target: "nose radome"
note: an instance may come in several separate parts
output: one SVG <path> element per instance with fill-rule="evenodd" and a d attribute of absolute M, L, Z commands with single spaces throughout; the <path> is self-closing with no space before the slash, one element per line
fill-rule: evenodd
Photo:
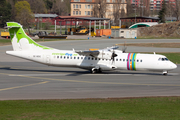
<path fill-rule="evenodd" d="M 172 62 L 171 67 L 174 69 L 178 68 L 177 67 L 177 65 L 173 63 Z"/>

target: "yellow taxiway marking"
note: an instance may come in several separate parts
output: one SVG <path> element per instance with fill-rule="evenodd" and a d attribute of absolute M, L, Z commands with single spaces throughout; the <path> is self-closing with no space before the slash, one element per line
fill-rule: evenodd
<path fill-rule="evenodd" d="M 87 81 L 73 80 L 58 79 L 50 78 L 36 77 L 29 76 L 25 75 L 18 75 L 18 77 L 30 78 L 35 79 L 45 80 L 54 81 L 69 82 L 84 83 L 90 83 L 95 84 L 93 83 L 98 84 L 108 84 L 123 85 L 134 85 L 149 86 L 169 86 L 180 87 L 180 85 L 176 84 L 145 84 L 141 83 L 143 84 L 139 83 L 124 83 L 110 82 L 99 82 Z M 1 74 L 5 75 L 14 76 L 14 74 L 12 74 L 0 73 Z"/>
<path fill-rule="evenodd" d="M 20 86 L 13 87 L 1 89 L 0 90 L 1 91 L 9 90 L 14 89 L 26 87 L 31 86 L 42 84 L 48 83 L 50 81 L 45 81 L 43 82 L 31 84 Z"/>

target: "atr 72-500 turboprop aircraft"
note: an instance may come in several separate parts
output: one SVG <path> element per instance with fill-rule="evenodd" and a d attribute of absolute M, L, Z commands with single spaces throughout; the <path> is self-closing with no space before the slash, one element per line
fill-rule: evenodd
<path fill-rule="evenodd" d="M 168 71 L 177 68 L 177 66 L 166 58 L 166 57 L 162 55 L 152 54 L 127 53 L 124 53 L 124 52 L 120 50 L 115 50 L 119 47 L 112 47 L 100 50 L 88 51 L 84 51 L 78 50 L 80 51 L 72 50 L 60 50 L 40 45 L 27 36 L 22 27 L 19 23 L 13 22 L 7 22 L 7 26 L 9 30 L 13 48 L 14 51 L 6 51 L 7 54 L 25 59 L 40 63 L 51 66 L 68 67 L 78 67 L 84 69 L 90 70 L 93 73 L 105 71 L 116 70 L 143 70 L 156 71 L 163 72 L 164 75 L 167 75 Z"/>

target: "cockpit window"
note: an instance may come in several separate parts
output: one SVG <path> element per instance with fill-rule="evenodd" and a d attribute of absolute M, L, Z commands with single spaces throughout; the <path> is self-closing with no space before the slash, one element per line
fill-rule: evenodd
<path fill-rule="evenodd" d="M 168 58 L 165 58 L 166 61 L 169 61 Z"/>
<path fill-rule="evenodd" d="M 170 61 L 166 58 L 159 58 L 158 61 Z"/>

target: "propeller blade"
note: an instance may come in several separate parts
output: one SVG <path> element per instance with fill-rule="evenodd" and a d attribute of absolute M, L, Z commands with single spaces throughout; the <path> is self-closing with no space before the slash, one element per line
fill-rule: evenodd
<path fill-rule="evenodd" d="M 126 40 L 124 43 L 124 48 L 123 46 L 122 51 L 124 54 L 127 48 L 125 45 L 126 44 Z"/>

